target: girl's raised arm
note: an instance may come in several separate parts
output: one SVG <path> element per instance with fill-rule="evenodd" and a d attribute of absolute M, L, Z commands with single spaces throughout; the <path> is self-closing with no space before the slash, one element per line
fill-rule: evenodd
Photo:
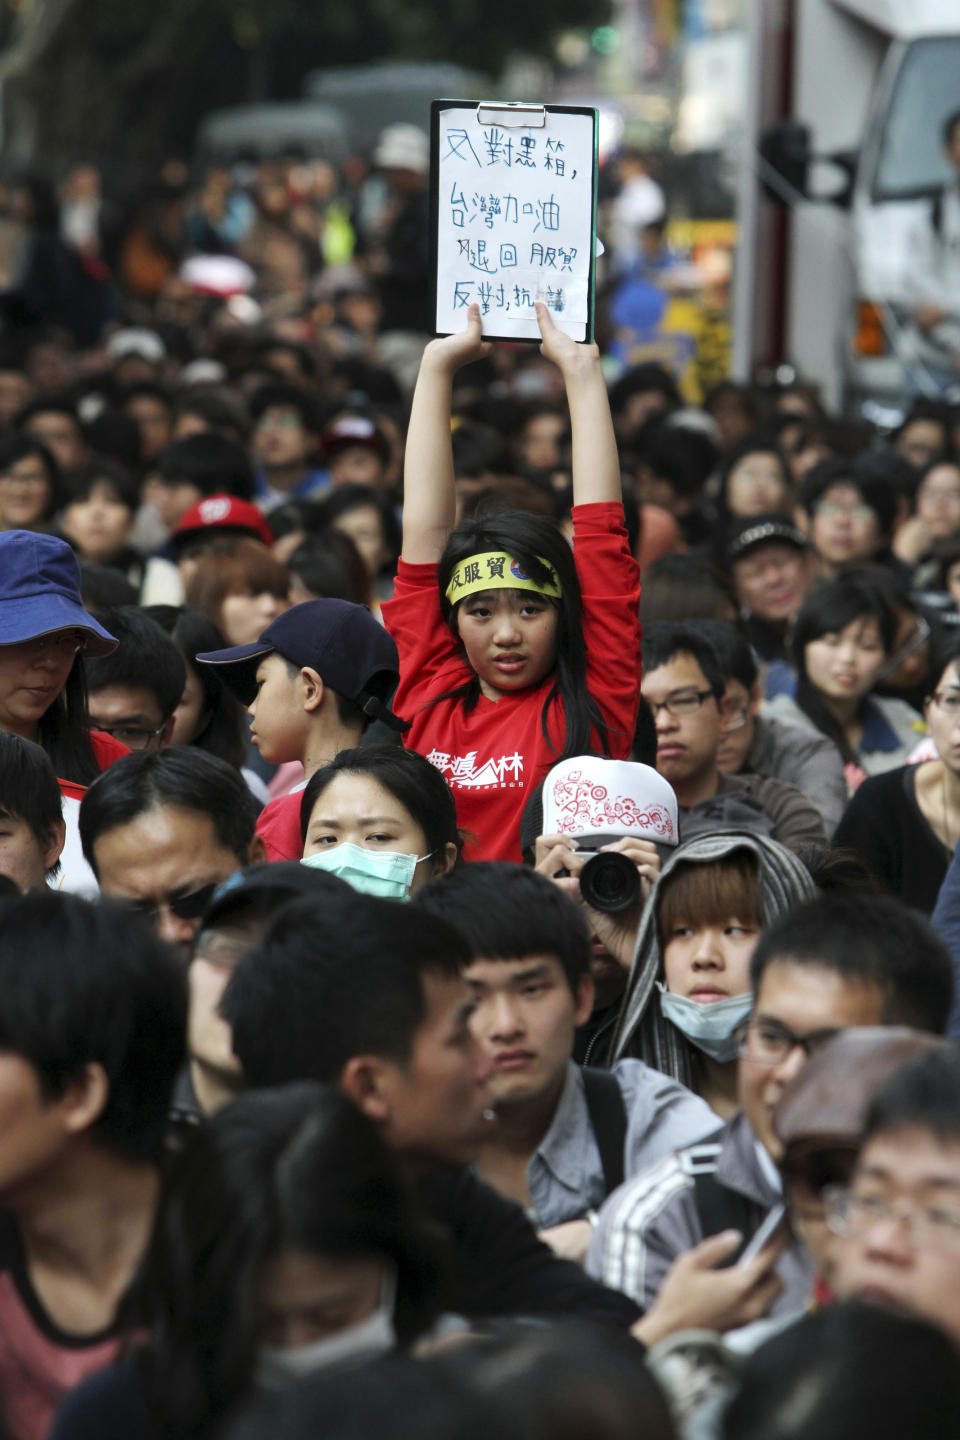
<path fill-rule="evenodd" d="M 605 381 L 597 346 L 579 344 L 555 326 L 547 305 L 537 302 L 536 310 L 542 336 L 541 353 L 556 364 L 563 375 L 571 422 L 573 499 L 576 505 L 594 502 L 618 502 L 622 499 L 619 459 Z"/>
<path fill-rule="evenodd" d="M 471 305 L 468 311 L 467 328 L 463 332 L 431 341 L 423 355 L 413 399 L 405 451 L 402 526 L 402 558 L 409 563 L 437 563 L 454 524 L 456 503 L 450 426 L 452 378 L 461 367 L 486 355 L 492 347 L 483 341 L 479 306 Z"/>

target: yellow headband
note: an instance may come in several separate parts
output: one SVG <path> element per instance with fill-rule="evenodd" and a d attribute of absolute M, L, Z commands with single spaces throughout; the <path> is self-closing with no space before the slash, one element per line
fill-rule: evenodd
<path fill-rule="evenodd" d="M 557 599 L 561 598 L 561 589 L 556 570 L 542 557 L 537 557 L 549 573 L 550 579 L 540 584 L 528 576 L 519 563 L 506 552 L 485 552 L 472 555 L 460 563 L 453 572 L 445 593 L 448 601 L 453 605 L 471 594 L 495 588 L 513 588 L 531 591 Z"/>

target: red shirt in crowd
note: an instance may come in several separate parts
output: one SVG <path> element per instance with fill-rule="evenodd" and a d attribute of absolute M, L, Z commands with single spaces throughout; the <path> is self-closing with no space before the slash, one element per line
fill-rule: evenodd
<path fill-rule="evenodd" d="M 264 842 L 266 857 L 268 862 L 298 860 L 302 857 L 303 845 L 301 835 L 300 810 L 305 783 L 288 794 L 270 801 L 261 811 L 256 824 L 256 833 Z"/>
<path fill-rule="evenodd" d="M 542 723 L 543 707 L 556 678 L 552 671 L 539 685 L 491 700 L 481 696 L 470 710 L 458 699 L 437 699 L 464 684 L 473 673 L 457 641 L 443 619 L 435 564 L 409 564 L 400 560 L 393 598 L 382 605 L 383 620 L 397 644 L 400 660 L 400 682 L 393 709 L 412 724 L 403 741 L 442 771 L 455 796 L 459 826 L 468 832 L 467 859 L 521 861 L 519 838 L 521 814 L 528 798 L 562 754 L 565 731 L 563 704 L 559 699 L 550 706 L 546 739 Z M 608 749 L 613 758 L 628 758 L 633 741 L 640 690 L 639 570 L 629 549 L 621 504 L 596 503 L 573 508 L 574 558 L 582 593 L 583 629 L 587 655 L 587 685 L 606 723 Z M 590 747 L 603 754 L 600 737 L 594 732 Z"/>

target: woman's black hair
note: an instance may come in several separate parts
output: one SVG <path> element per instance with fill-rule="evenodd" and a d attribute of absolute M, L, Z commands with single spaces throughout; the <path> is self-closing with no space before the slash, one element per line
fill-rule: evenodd
<path fill-rule="evenodd" d="M 627 1333 L 567 1320 L 558 1325 L 536 1327 L 517 1321 L 501 1321 L 492 1331 L 427 1362 L 436 1370 L 455 1375 L 483 1402 L 497 1401 L 521 1433 L 542 1440 L 582 1440 L 674 1440 L 677 1435 L 666 1394 L 647 1363 L 645 1353 Z"/>
<path fill-rule="evenodd" d="M 794 486 L 787 460 L 778 438 L 772 434 L 752 433 L 737 443 L 724 459 L 720 474 L 720 484 L 717 503 L 720 516 L 725 524 L 731 517 L 728 499 L 728 486 L 732 472 L 741 461 L 749 455 L 759 453 L 773 455 L 777 461 L 788 498 L 793 494 Z M 768 508 L 780 510 L 788 508 L 789 501 Z"/>
<path fill-rule="evenodd" d="M 828 633 L 841 631 L 852 621 L 869 618 L 876 619 L 886 656 L 890 654 L 894 641 L 896 622 L 894 613 L 881 589 L 876 585 L 867 571 L 852 571 L 816 587 L 806 599 L 796 619 L 790 643 L 791 658 L 797 674 L 796 702 L 801 710 L 837 747 L 845 763 L 856 763 L 856 757 L 841 726 L 830 712 L 807 675 L 805 653 L 807 645 Z"/>
<path fill-rule="evenodd" d="M 569 543 L 557 527 L 541 517 L 523 512 L 494 512 L 462 523 L 452 532 L 439 562 L 438 579 L 442 608 L 451 632 L 459 638 L 456 620 L 457 604 L 451 605 L 445 592 L 456 566 L 476 553 L 504 550 L 514 558 L 535 583 L 546 584 L 550 577 L 543 561 L 554 568 L 560 583 L 561 597 L 555 602 L 558 618 L 554 682 L 545 701 L 541 718 L 544 737 L 549 741 L 548 719 L 553 702 L 562 703 L 565 723 L 564 741 L 556 761 L 597 749 L 593 731 L 598 734 L 603 753 L 610 754 L 608 730 L 595 697 L 587 689 L 586 648 L 583 635 L 581 591 Z M 481 691 L 475 674 L 465 684 L 437 699 L 460 699 L 468 710 L 477 704 Z"/>
<path fill-rule="evenodd" d="M 243 711 L 237 700 L 221 682 L 214 666 L 196 664 L 196 654 L 224 648 L 226 643 L 215 622 L 199 612 L 166 605 L 145 607 L 145 613 L 159 624 L 173 639 L 190 673 L 202 687 L 203 703 L 198 730 L 190 745 L 225 761 L 236 769 L 242 768 L 246 756 L 246 730 Z"/>
<path fill-rule="evenodd" d="M 863 502 L 871 508 L 876 516 L 881 539 L 878 553 L 883 553 L 887 547 L 897 516 L 897 497 L 896 488 L 889 469 L 885 462 L 868 453 L 853 460 L 843 457 L 835 457 L 823 460 L 812 466 L 805 476 L 801 487 L 800 503 L 812 519 L 817 506 L 827 491 L 835 486 L 848 485 L 857 491 Z"/>
<path fill-rule="evenodd" d="M 724 1412 L 722 1433 L 725 1440 L 846 1440 L 853 1436 L 885 1437 L 910 1435 L 911 1440 L 942 1440 L 956 1432 L 955 1418 L 960 1411 L 960 1359 L 948 1333 L 925 1318 L 854 1300 L 802 1316 L 746 1358 L 739 1389 Z"/>
<path fill-rule="evenodd" d="M 662 555 L 644 569 L 639 618 L 644 627 L 655 622 L 696 623 L 705 618 L 738 625 L 740 614 L 736 594 L 728 573 L 703 556 L 683 552 Z"/>
<path fill-rule="evenodd" d="M 947 592 L 947 584 L 949 572 L 960 560 L 960 535 L 953 535 L 934 542 L 931 551 L 931 555 L 936 566 L 934 578 L 929 588 L 939 592 Z"/>
<path fill-rule="evenodd" d="M 297 579 L 304 590 L 311 596 L 319 598 L 339 598 L 370 608 L 372 583 L 366 566 L 353 540 L 344 532 L 330 528 L 316 533 L 309 532 L 287 559 L 286 567 L 290 576 Z"/>
<path fill-rule="evenodd" d="M 60 504 L 61 508 L 88 500 L 97 484 L 104 483 L 110 487 L 122 503 L 133 512 L 139 506 L 139 487 L 128 470 L 112 461 L 101 458 L 95 458 L 86 462 L 78 469 L 63 479 Z"/>
<path fill-rule="evenodd" d="M 459 857 L 462 843 L 457 827 L 455 801 L 442 773 L 419 754 L 394 744 L 384 743 L 340 751 L 333 760 L 313 774 L 303 793 L 300 810 L 301 838 L 305 841 L 311 815 L 317 799 L 339 774 L 366 774 L 387 790 L 409 813 L 424 834 L 428 853 L 442 852 L 448 843 L 456 844 Z"/>
<path fill-rule="evenodd" d="M 336 487 L 316 504 L 317 522 L 320 528 L 333 527 L 336 520 L 355 509 L 371 507 L 376 510 L 380 518 L 384 543 L 388 554 L 383 569 L 392 575 L 396 567 L 396 559 L 400 552 L 401 536 L 395 509 L 383 491 L 361 484 L 349 484 Z"/>
<path fill-rule="evenodd" d="M 951 664 L 960 663 L 960 638 L 955 629 L 936 633 L 936 642 L 932 647 L 928 672 L 929 692 L 931 695 L 939 686 L 945 671 Z"/>
<path fill-rule="evenodd" d="M 63 689 L 41 718 L 37 728 L 37 741 L 48 754 L 58 778 L 89 786 L 101 771 L 90 740 L 85 670 L 82 655 L 77 654 Z"/>
<path fill-rule="evenodd" d="M 147 1412 L 157 1420 L 160 1434 L 172 1437 L 210 1436 L 252 1391 L 258 1343 L 258 1285 L 262 1264 L 286 1248 L 337 1258 L 383 1258 L 395 1266 L 397 1281 L 394 1322 L 400 1345 L 411 1344 L 433 1319 L 436 1272 L 415 1206 L 395 1157 L 363 1114 L 333 1086 L 301 1083 L 242 1096 L 200 1128 L 169 1174 L 150 1245 L 135 1290 L 135 1307 L 149 1334 L 133 1358 Z"/>
<path fill-rule="evenodd" d="M 42 519 L 50 520 L 63 505 L 62 475 L 58 463 L 49 449 L 41 440 L 14 431 L 0 440 L 0 475 L 4 474 L 15 464 L 23 459 L 35 457 L 40 460 L 47 474 L 48 486 L 48 496 Z"/>

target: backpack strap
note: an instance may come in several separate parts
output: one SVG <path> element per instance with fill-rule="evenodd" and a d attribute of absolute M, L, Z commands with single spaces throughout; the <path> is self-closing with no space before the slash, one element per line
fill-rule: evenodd
<path fill-rule="evenodd" d="M 697 1144 L 686 1148 L 681 1154 L 681 1162 L 685 1171 L 693 1181 L 694 1197 L 704 1240 L 727 1229 L 737 1229 L 743 1234 L 743 1244 L 721 1264 L 725 1267 L 734 1264 L 743 1248 L 762 1222 L 765 1214 L 764 1207 L 722 1184 L 716 1177 L 716 1165 L 721 1149 L 725 1127 L 722 1127 Z"/>
<path fill-rule="evenodd" d="M 938 241 L 942 239 L 943 225 L 944 191 L 941 187 L 937 192 L 932 201 L 930 217 L 932 231 Z"/>
<path fill-rule="evenodd" d="M 581 1066 L 587 1110 L 601 1159 L 606 1195 L 611 1193 L 624 1181 L 624 1154 L 628 1123 L 626 1107 L 617 1077 L 610 1071 Z"/>

